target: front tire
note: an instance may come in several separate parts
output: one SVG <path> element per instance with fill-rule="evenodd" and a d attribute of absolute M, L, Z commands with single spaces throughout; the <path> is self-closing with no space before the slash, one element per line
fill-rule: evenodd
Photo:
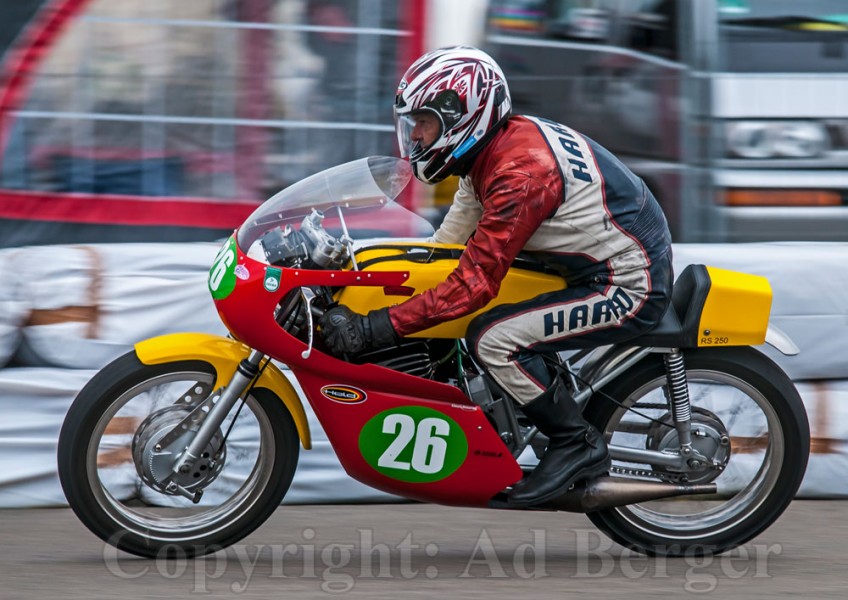
<path fill-rule="evenodd" d="M 594 524 L 619 544 L 648 554 L 677 556 L 720 553 L 744 543 L 761 533 L 779 517 L 791 502 L 803 479 L 810 450 L 809 425 L 802 401 L 793 383 L 777 365 L 756 349 L 744 347 L 686 350 L 684 354 L 693 419 L 702 419 L 705 430 L 721 419 L 730 441 L 731 451 L 727 465 L 713 474 L 706 471 L 700 476 L 715 480 L 719 492 L 715 497 L 688 496 L 602 510 L 588 515 Z M 654 353 L 602 390 L 628 407 L 636 406 L 643 416 L 629 412 L 598 393 L 592 398 L 584 415 L 604 433 L 608 443 L 646 448 L 651 442 L 650 435 L 642 437 L 633 432 L 657 430 L 657 426 L 643 417 L 668 418 L 667 410 L 657 408 L 665 402 L 666 372 L 661 357 Z M 655 465 L 636 465 L 614 460 L 613 469 L 656 469 Z"/>
<path fill-rule="evenodd" d="M 68 412 L 59 436 L 58 453 L 59 478 L 70 506 L 85 525 L 100 538 L 125 551 L 147 557 L 180 555 L 190 557 L 215 551 L 239 541 L 263 523 L 280 504 L 293 478 L 299 453 L 298 435 L 291 416 L 280 399 L 265 388 L 254 388 L 245 399 L 241 412 L 234 408 L 220 429 L 219 440 L 227 436 L 224 466 L 218 472 L 193 474 L 209 478 L 201 503 L 157 489 L 140 462 L 138 444 L 155 433 L 157 415 L 179 412 L 161 427 L 163 431 L 187 412 L 192 389 L 205 397 L 216 379 L 212 365 L 201 361 L 184 361 L 155 365 L 143 365 L 133 350 L 106 366 L 81 390 Z M 148 433 L 138 434 L 145 426 Z"/>

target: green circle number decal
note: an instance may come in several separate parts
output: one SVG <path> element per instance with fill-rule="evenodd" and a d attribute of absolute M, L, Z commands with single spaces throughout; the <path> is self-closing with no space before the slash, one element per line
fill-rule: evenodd
<path fill-rule="evenodd" d="M 208 282 L 210 292 L 214 299 L 219 300 L 223 299 L 230 295 L 234 289 L 236 284 L 235 270 L 236 264 L 236 245 L 235 236 L 230 236 L 218 253 L 210 270 Z"/>
<path fill-rule="evenodd" d="M 360 432 L 359 441 L 360 452 L 370 466 L 382 474 L 398 480 L 417 483 L 434 482 L 449 476 L 461 466 L 468 454 L 468 444 L 464 433 L 457 423 L 443 413 L 423 406 L 404 406 L 381 412 L 366 423 Z"/>

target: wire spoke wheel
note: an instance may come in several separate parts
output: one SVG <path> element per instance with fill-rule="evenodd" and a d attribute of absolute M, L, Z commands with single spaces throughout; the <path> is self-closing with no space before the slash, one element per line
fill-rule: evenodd
<path fill-rule="evenodd" d="M 188 361 L 151 366 L 143 365 L 132 352 L 106 367 L 81 391 L 68 414 L 60 436 L 60 480 L 73 510 L 96 535 L 125 550 L 147 556 L 179 548 L 185 555 L 203 554 L 234 543 L 255 529 L 278 507 L 293 477 L 298 455 L 298 439 L 294 424 L 283 403 L 266 389 L 254 388 L 241 405 L 232 410 L 189 472 L 173 472 L 172 465 L 194 434 L 190 416 L 199 414 L 207 407 L 199 408 L 211 393 L 216 378 L 212 367 L 204 362 Z M 195 504 L 189 496 L 195 494 L 200 498 Z"/>
<path fill-rule="evenodd" d="M 687 351 L 685 359 L 692 411 L 692 440 L 694 449 L 708 460 L 696 462 L 690 471 L 683 473 L 662 465 L 613 461 L 613 473 L 622 476 L 638 476 L 684 483 L 715 483 L 716 494 L 675 497 L 604 510 L 589 515 L 595 524 L 619 543 L 652 554 L 716 553 L 735 547 L 760 533 L 778 517 L 793 498 L 803 478 L 809 451 L 809 430 L 802 402 L 794 387 L 782 371 L 765 356 L 747 347 Z M 620 401 L 622 406 L 604 399 L 593 403 L 586 415 L 604 432 L 609 444 L 642 450 L 677 451 L 680 446 L 666 402 L 666 376 L 659 357 L 651 357 L 614 382 L 604 391 Z"/>

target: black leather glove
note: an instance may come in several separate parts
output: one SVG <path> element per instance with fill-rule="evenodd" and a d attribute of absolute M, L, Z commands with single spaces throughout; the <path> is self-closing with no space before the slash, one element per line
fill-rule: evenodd
<path fill-rule="evenodd" d="M 399 344 L 399 338 L 391 322 L 387 308 L 370 311 L 366 316 L 354 312 L 346 306 L 340 305 L 324 313 L 319 322 L 323 339 L 331 353 L 335 355 L 349 354 L 354 355 L 370 349 Z"/>

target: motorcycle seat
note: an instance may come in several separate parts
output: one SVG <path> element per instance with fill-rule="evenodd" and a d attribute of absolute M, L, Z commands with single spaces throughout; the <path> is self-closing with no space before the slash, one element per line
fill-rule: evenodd
<path fill-rule="evenodd" d="M 659 323 L 649 332 L 638 337 L 630 342 L 633 345 L 643 347 L 684 348 L 697 346 L 700 319 L 711 284 L 710 277 L 705 265 L 688 265 L 674 283 L 671 301 Z"/>

